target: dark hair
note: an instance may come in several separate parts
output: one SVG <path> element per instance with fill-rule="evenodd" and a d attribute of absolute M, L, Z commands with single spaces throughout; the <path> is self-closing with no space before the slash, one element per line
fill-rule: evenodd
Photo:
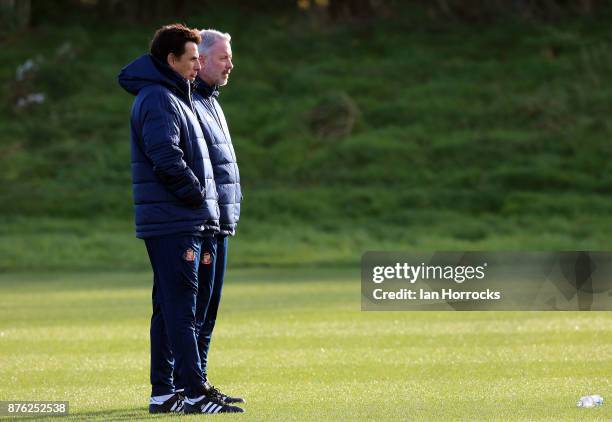
<path fill-rule="evenodd" d="M 165 25 L 157 30 L 150 44 L 150 54 L 152 55 L 164 63 L 166 63 L 168 54 L 172 53 L 179 58 L 185 51 L 185 42 L 193 42 L 197 44 L 201 43 L 201 37 L 198 31 L 189 28 L 181 24 L 172 24 L 170 25 Z"/>

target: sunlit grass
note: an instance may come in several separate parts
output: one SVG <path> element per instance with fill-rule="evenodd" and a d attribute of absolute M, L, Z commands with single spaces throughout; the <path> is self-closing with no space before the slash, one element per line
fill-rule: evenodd
<path fill-rule="evenodd" d="M 581 395 L 598 393 L 607 398 L 611 391 L 612 359 L 611 314 L 599 312 L 360 312 L 359 272 L 350 270 L 236 270 L 230 272 L 213 344 L 210 377 L 224 389 L 247 397 L 246 414 L 235 419 L 250 420 L 604 420 L 612 418 L 609 405 L 594 409 L 577 409 L 574 404 Z M 150 274 L 146 272 L 85 273 L 7 274 L 0 276 L 0 400 L 69 400 L 71 419 L 134 420 L 148 417 L 148 321 L 150 310 Z"/>

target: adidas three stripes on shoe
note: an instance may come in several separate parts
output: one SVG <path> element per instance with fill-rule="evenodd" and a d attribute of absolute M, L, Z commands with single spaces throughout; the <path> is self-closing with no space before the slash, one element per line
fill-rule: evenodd
<path fill-rule="evenodd" d="M 243 409 L 239 407 L 230 405 L 215 397 L 201 396 L 192 400 L 186 398 L 184 405 L 184 413 L 188 414 L 197 413 L 205 413 L 209 414 L 224 413 L 244 413 Z"/>
<path fill-rule="evenodd" d="M 157 399 L 153 397 L 150 400 L 149 409 L 149 413 L 182 413 L 184 405 L 184 397 L 179 393 L 174 393 L 168 398 L 162 401 Z"/>

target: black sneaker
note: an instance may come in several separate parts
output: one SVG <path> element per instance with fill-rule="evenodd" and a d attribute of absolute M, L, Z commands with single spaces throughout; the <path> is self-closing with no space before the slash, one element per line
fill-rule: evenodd
<path fill-rule="evenodd" d="M 244 399 L 240 397 L 235 397 L 229 396 L 223 393 L 218 389 L 211 384 L 210 382 L 206 381 L 204 385 L 204 391 L 206 396 L 211 397 L 215 397 L 221 400 L 227 404 L 240 403 L 247 403 Z"/>
<path fill-rule="evenodd" d="M 207 414 L 226 413 L 243 413 L 244 411 L 242 408 L 235 406 L 228 405 L 218 398 L 202 396 L 202 398 L 193 404 L 185 401 L 184 406 L 184 414 L 203 413 Z"/>
<path fill-rule="evenodd" d="M 168 399 L 162 403 L 150 403 L 149 408 L 149 413 L 183 413 L 184 407 L 184 397 L 179 393 L 175 393 Z"/>

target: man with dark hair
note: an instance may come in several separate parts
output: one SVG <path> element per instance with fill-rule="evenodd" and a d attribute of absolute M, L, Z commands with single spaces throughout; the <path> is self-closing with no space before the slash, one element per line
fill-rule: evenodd
<path fill-rule="evenodd" d="M 219 87 L 227 84 L 229 75 L 233 67 L 229 34 L 210 29 L 200 31 L 201 41 L 198 47 L 201 67 L 196 78 L 194 94 L 194 106 L 202 127 L 214 172 L 220 210 L 220 232 L 213 237 L 206 238 L 202 244 L 202 254 L 199 274 L 200 284 L 196 314 L 196 327 L 199 331 L 198 343 L 202 369 L 205 380 L 205 386 L 211 394 L 215 394 L 226 403 L 243 403 L 244 398 L 227 396 L 216 388 L 207 380 L 207 366 L 210 344 L 220 302 L 226 267 L 227 258 L 228 238 L 234 235 L 240 214 L 241 190 L 239 172 L 236 157 L 224 114 L 218 101 Z"/>
<path fill-rule="evenodd" d="M 241 408 L 229 405 L 221 400 L 208 394 L 198 352 L 195 314 L 198 289 L 198 270 L 203 240 L 219 231 L 219 210 L 213 171 L 201 128 L 192 107 L 191 84 L 200 68 L 197 47 L 201 39 L 198 33 L 180 24 L 163 26 L 156 32 L 151 44 L 150 53 L 142 56 L 126 66 L 119 75 L 119 84 L 128 92 L 136 96 L 131 110 L 131 161 L 136 230 L 137 237 L 144 239 L 154 275 L 152 296 L 153 310 L 151 321 L 151 377 L 152 391 L 149 409 L 151 413 L 179 412 L 192 413 L 210 413 L 243 412 Z M 179 375 L 184 386 L 184 396 L 175 391 L 173 370 Z"/>

